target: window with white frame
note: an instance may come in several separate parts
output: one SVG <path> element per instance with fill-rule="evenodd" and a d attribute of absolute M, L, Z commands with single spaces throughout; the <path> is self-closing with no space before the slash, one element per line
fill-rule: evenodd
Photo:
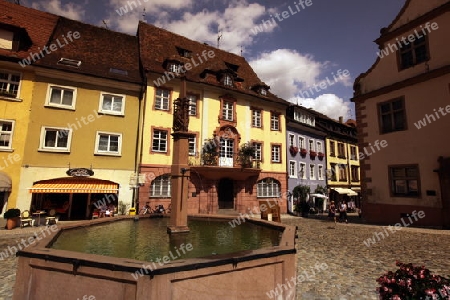
<path fill-rule="evenodd" d="M 257 197 L 280 197 L 281 187 L 280 183 L 276 180 L 272 178 L 266 178 L 262 180 L 260 180 L 257 184 Z"/>
<path fill-rule="evenodd" d="M 315 151 L 314 140 L 310 139 L 309 140 L 309 150 L 311 151 Z"/>
<path fill-rule="evenodd" d="M 168 66 L 168 71 L 174 73 L 179 74 L 183 66 L 183 65 L 175 63 L 170 63 Z"/>
<path fill-rule="evenodd" d="M 231 86 L 233 85 L 233 81 L 230 75 L 225 75 L 224 79 L 223 80 L 223 84 L 226 86 Z"/>
<path fill-rule="evenodd" d="M 231 121 L 233 121 L 233 109 L 234 103 L 230 101 L 224 101 L 223 104 L 222 115 L 224 120 Z"/>
<path fill-rule="evenodd" d="M 69 87 L 55 86 L 49 86 L 49 97 L 46 105 L 58 107 L 65 108 L 75 109 L 76 93 L 76 88 Z"/>
<path fill-rule="evenodd" d="M 271 161 L 275 163 L 277 163 L 281 162 L 281 146 L 279 145 L 272 145 L 271 156 Z"/>
<path fill-rule="evenodd" d="M 299 177 L 302 179 L 306 179 L 306 164 L 304 163 L 299 163 Z"/>
<path fill-rule="evenodd" d="M 317 141 L 317 152 L 323 153 L 323 151 L 322 142 Z"/>
<path fill-rule="evenodd" d="M 315 179 L 315 166 L 314 164 L 310 164 L 310 179 Z"/>
<path fill-rule="evenodd" d="M 195 156 L 196 154 L 196 137 L 189 137 L 188 139 L 189 151 L 189 155 L 191 156 Z"/>
<path fill-rule="evenodd" d="M 289 147 L 295 147 L 295 135 L 293 134 L 289 134 Z"/>
<path fill-rule="evenodd" d="M 121 153 L 121 144 L 122 136 L 120 133 L 98 132 L 97 131 L 96 144 L 96 148 L 95 153 L 97 154 L 114 155 L 120 155 Z"/>
<path fill-rule="evenodd" d="M 170 98 L 170 91 L 165 89 L 157 89 L 155 93 L 155 109 L 158 110 L 169 110 Z"/>
<path fill-rule="evenodd" d="M 21 81 L 21 75 L 18 73 L 14 73 L 2 70 L 0 70 L 0 96 L 3 96 L 12 98 L 16 98 L 18 97 L 20 81 Z"/>
<path fill-rule="evenodd" d="M 167 152 L 168 134 L 168 132 L 164 130 L 154 130 L 153 132 L 152 147 L 152 151 L 157 152 Z"/>
<path fill-rule="evenodd" d="M 197 96 L 195 95 L 187 95 L 187 97 L 189 101 L 189 115 L 192 116 L 196 116 L 197 114 Z"/>
<path fill-rule="evenodd" d="M 357 150 L 356 146 L 350 146 L 350 159 L 354 160 L 358 160 L 357 153 L 356 148 Z"/>
<path fill-rule="evenodd" d="M 252 126 L 260 128 L 262 123 L 262 117 L 261 110 L 257 109 L 253 109 L 252 112 Z"/>
<path fill-rule="evenodd" d="M 280 118 L 279 114 L 273 113 L 271 115 L 271 130 L 279 131 L 280 129 Z"/>
<path fill-rule="evenodd" d="M 296 165 L 297 165 L 296 161 L 289 161 L 289 176 L 292 178 L 296 178 L 297 176 L 297 169 Z"/>
<path fill-rule="evenodd" d="M 150 192 L 150 197 L 171 197 L 171 178 L 169 174 L 165 174 L 155 178 L 152 182 Z"/>
<path fill-rule="evenodd" d="M 253 146 L 255 150 L 255 155 L 254 159 L 258 161 L 262 161 L 262 144 L 260 143 L 255 142 L 254 141 Z"/>
<path fill-rule="evenodd" d="M 298 141 L 299 139 L 299 148 L 302 149 L 306 149 L 305 140 L 305 138 L 300 136 L 299 135 Z"/>
<path fill-rule="evenodd" d="M 319 180 L 323 180 L 324 178 L 323 165 L 318 165 L 318 178 Z"/>
<path fill-rule="evenodd" d="M 125 101 L 123 95 L 116 95 L 112 94 L 102 93 L 101 96 L 100 109 L 99 111 L 103 113 L 124 115 L 124 112 Z"/>
<path fill-rule="evenodd" d="M 12 141 L 14 126 L 14 121 L 0 120 L 0 150 L 3 149 L 11 149 L 12 147 Z"/>
<path fill-rule="evenodd" d="M 72 130 L 64 128 L 42 127 L 41 134 L 40 150 L 69 151 L 72 132 Z"/>

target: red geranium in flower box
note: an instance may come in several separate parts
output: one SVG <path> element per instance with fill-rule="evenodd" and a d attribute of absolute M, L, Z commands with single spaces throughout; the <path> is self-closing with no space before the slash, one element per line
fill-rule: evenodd
<path fill-rule="evenodd" d="M 307 150 L 303 148 L 300 149 L 300 153 L 303 157 L 304 156 L 307 154 Z"/>
<path fill-rule="evenodd" d="M 316 157 L 317 156 L 317 152 L 313 151 L 310 151 L 310 156 L 312 157 Z"/>
<path fill-rule="evenodd" d="M 295 156 L 298 152 L 299 151 L 298 147 L 292 146 L 290 146 L 289 150 L 292 156 Z"/>

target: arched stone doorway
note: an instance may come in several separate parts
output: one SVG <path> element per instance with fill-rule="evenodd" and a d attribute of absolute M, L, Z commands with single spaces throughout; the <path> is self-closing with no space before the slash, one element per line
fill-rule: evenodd
<path fill-rule="evenodd" d="M 219 181 L 218 188 L 218 199 L 219 209 L 234 209 L 234 181 L 228 178 L 224 178 Z"/>

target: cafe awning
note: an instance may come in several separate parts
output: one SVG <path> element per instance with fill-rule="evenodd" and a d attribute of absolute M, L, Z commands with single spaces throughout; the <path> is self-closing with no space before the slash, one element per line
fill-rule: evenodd
<path fill-rule="evenodd" d="M 12 183 L 11 179 L 8 174 L 7 174 L 4 172 L 0 172 L 0 192 L 10 192 L 11 190 Z"/>
<path fill-rule="evenodd" d="M 118 193 L 118 189 L 119 185 L 111 181 L 92 178 L 74 178 L 71 177 L 67 178 L 60 178 L 40 181 L 35 183 L 32 188 L 28 188 L 30 193 L 109 193 Z"/>
<path fill-rule="evenodd" d="M 346 188 L 332 188 L 332 190 L 333 190 L 340 194 L 351 196 L 357 196 L 358 194 L 354 191 L 350 189 Z"/>
<path fill-rule="evenodd" d="M 314 193 L 316 194 L 310 194 L 310 196 L 318 198 L 321 198 L 328 199 L 328 197 L 322 194 Z"/>

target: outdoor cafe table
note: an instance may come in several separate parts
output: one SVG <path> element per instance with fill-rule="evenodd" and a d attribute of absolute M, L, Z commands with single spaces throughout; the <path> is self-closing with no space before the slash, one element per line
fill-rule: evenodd
<path fill-rule="evenodd" d="M 40 226 L 41 224 L 41 215 L 46 214 L 46 211 L 37 211 L 31 214 L 35 215 L 33 216 L 38 216 L 38 222 L 36 226 Z"/>

